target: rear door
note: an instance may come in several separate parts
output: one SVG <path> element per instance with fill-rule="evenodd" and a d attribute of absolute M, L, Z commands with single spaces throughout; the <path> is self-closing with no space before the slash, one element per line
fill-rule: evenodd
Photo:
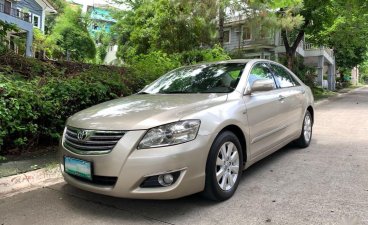
<path fill-rule="evenodd" d="M 248 88 L 250 88 L 255 80 L 262 79 L 272 80 L 274 83 L 274 89 L 269 91 L 254 92 L 249 95 L 245 95 L 243 98 L 247 109 L 247 115 L 249 127 L 250 139 L 250 151 L 252 159 L 261 155 L 281 141 L 283 137 L 282 135 L 285 126 L 280 118 L 280 109 L 282 104 L 279 99 L 280 91 L 277 87 L 276 82 L 269 67 L 268 63 L 261 62 L 254 65 L 248 77 Z"/>

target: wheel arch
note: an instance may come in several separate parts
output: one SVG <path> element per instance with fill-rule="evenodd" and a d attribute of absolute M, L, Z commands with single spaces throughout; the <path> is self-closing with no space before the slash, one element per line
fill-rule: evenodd
<path fill-rule="evenodd" d="M 225 127 L 218 133 L 220 133 L 225 131 L 229 131 L 235 134 L 239 140 L 242 148 L 243 158 L 243 164 L 244 166 L 247 161 L 247 144 L 245 136 L 241 128 L 236 125 L 229 125 Z"/>
<path fill-rule="evenodd" d="M 312 124 L 314 124 L 314 110 L 312 106 L 308 106 L 307 109 L 307 111 L 309 111 L 312 117 Z"/>

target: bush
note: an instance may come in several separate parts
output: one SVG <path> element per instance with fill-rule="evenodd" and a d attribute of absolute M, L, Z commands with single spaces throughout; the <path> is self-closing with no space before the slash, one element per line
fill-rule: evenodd
<path fill-rule="evenodd" d="M 145 55 L 143 54 L 135 57 L 128 62 L 130 65 L 130 73 L 127 74 L 133 74 L 148 83 L 153 81 L 167 72 L 175 68 L 185 65 L 195 64 L 201 62 L 210 62 L 230 59 L 229 55 L 219 46 L 217 45 L 211 49 L 193 50 L 169 55 L 160 51 L 155 51 Z"/>
<path fill-rule="evenodd" d="M 51 63 L 43 62 L 39 60 L 34 58 L 30 58 L 22 57 L 10 52 L 0 55 L 0 72 L 11 73 L 11 74 L 16 73 L 21 75 L 27 78 L 34 78 L 38 76 L 59 76 L 63 74 L 62 71 Z"/>
<path fill-rule="evenodd" d="M 181 64 L 176 55 L 169 55 L 160 51 L 155 51 L 145 55 L 141 55 L 137 56 L 130 60 L 129 65 L 130 63 L 129 71 L 137 77 L 143 79 L 147 84 L 155 80 L 162 75 L 171 70 L 180 66 Z"/>
<path fill-rule="evenodd" d="M 26 82 L 22 80 L 17 80 L 20 78 L 13 77 L 7 78 L 4 74 L 0 73 L 0 142 L 0 146 L 8 147 L 8 145 L 17 146 L 23 146 L 31 141 L 37 132 L 38 127 L 35 121 L 39 118 L 40 114 L 37 109 L 41 101 L 38 94 L 37 81 L 35 80 L 31 82 Z"/>
<path fill-rule="evenodd" d="M 187 51 L 177 55 L 180 60 L 181 64 L 185 65 L 194 64 L 201 62 L 211 62 L 231 59 L 229 55 L 225 52 L 225 50 L 218 45 L 216 45 L 212 48 L 210 49 L 206 49 Z"/>
<path fill-rule="evenodd" d="M 0 155 L 7 154 L 8 150 L 13 149 L 21 151 L 38 144 L 56 143 L 59 139 L 67 118 L 78 111 L 99 103 L 122 96 L 126 96 L 141 90 L 145 84 L 154 80 L 168 71 L 185 64 L 191 64 L 203 61 L 215 61 L 229 58 L 221 48 L 217 46 L 213 49 L 201 50 L 170 55 L 158 51 L 145 55 L 139 55 L 130 60 L 130 65 L 127 69 L 119 67 L 93 65 L 84 63 L 43 61 L 17 56 L 10 53 L 0 56 Z"/>
<path fill-rule="evenodd" d="M 144 82 L 130 74 L 126 74 L 125 68 L 92 65 L 76 63 L 65 63 L 61 62 L 55 63 L 47 62 L 47 63 L 34 59 L 29 59 L 17 56 L 13 57 L 6 66 L 0 65 L 0 155 L 5 155 L 10 150 L 19 152 L 35 145 L 42 144 L 57 143 L 65 124 L 66 119 L 73 114 L 83 109 L 102 102 L 122 96 L 127 96 L 139 90 L 144 86 Z M 34 64 L 40 69 L 34 70 L 26 70 L 21 68 L 29 68 Z M 19 61 L 14 59 L 18 57 Z"/>

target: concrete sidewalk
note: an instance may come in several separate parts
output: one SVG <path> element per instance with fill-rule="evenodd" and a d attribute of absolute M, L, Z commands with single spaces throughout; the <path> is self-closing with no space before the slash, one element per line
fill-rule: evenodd
<path fill-rule="evenodd" d="M 0 162 L 0 199 L 19 193 L 28 191 L 60 182 L 63 180 L 60 171 L 58 163 L 58 155 L 57 146 L 52 146 L 47 151 L 34 154 L 17 157 L 9 157 L 6 161 Z"/>
<path fill-rule="evenodd" d="M 35 170 L 52 166 L 58 163 L 58 146 L 50 146 L 52 147 L 44 148 L 40 152 L 32 153 L 28 153 L 22 156 L 9 156 L 5 161 L 0 161 L 0 178 L 19 174 L 24 173 Z"/>
<path fill-rule="evenodd" d="M 59 165 L 55 164 L 53 167 L 49 167 L 36 170 L 11 176 L 0 178 L 0 199 L 4 198 L 9 197 L 16 194 L 30 191 L 36 189 L 52 185 L 64 181 L 61 174 Z"/>

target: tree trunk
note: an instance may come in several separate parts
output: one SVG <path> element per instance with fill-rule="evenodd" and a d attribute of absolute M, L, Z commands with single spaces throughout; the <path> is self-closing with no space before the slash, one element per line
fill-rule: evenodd
<path fill-rule="evenodd" d="M 290 45 L 286 30 L 282 29 L 281 34 L 282 39 L 285 47 L 286 54 L 288 66 L 289 69 L 293 71 L 294 67 L 294 63 L 296 52 L 297 49 L 301 41 L 303 40 L 305 32 L 306 27 L 309 25 L 309 20 L 306 20 L 302 27 L 300 28 L 298 33 L 292 45 Z"/>
<path fill-rule="evenodd" d="M 219 42 L 222 47 L 223 47 L 224 39 L 224 27 L 225 13 L 223 4 L 220 0 L 219 5 L 219 25 L 218 29 L 219 35 Z"/>
<path fill-rule="evenodd" d="M 293 70 L 294 64 L 294 54 L 292 55 L 288 55 L 290 54 L 286 53 L 287 58 L 288 68 L 291 70 Z"/>
<path fill-rule="evenodd" d="M 66 61 L 70 61 L 70 52 L 68 49 L 66 52 Z"/>

